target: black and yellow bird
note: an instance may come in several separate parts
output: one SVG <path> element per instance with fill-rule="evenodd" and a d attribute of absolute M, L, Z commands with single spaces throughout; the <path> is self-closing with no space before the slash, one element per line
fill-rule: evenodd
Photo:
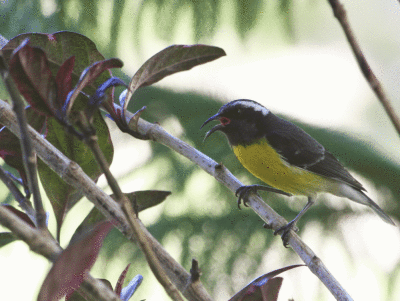
<path fill-rule="evenodd" d="M 244 99 L 240 99 L 227 103 L 221 107 L 218 113 L 206 120 L 203 126 L 214 120 L 218 120 L 221 122 L 206 133 L 205 139 L 215 132 L 220 131 L 226 135 L 235 155 L 244 167 L 253 174 L 271 187 L 266 187 L 258 185 L 243 186 L 238 189 L 236 193 L 239 197 L 238 204 L 245 198 L 249 191 L 268 190 L 290 195 L 303 195 L 308 197 L 308 202 L 302 211 L 287 225 L 276 231 L 278 233 L 282 231 L 282 238 L 292 228 L 303 214 L 313 205 L 316 195 L 320 193 L 330 193 L 366 205 L 374 210 L 385 222 L 394 225 L 390 217 L 374 202 L 366 195 L 363 186 L 355 179 L 349 173 L 338 160 L 319 143 L 299 127 L 290 122 L 280 118 L 273 114 L 266 108 L 255 101 Z"/>

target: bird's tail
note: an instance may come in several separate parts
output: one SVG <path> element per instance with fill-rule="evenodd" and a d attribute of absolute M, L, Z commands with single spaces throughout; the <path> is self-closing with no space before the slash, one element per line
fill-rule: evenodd
<path fill-rule="evenodd" d="M 387 223 L 391 224 L 392 225 L 396 225 L 393 221 L 378 205 L 363 192 L 356 189 L 346 184 L 342 184 L 337 195 L 346 197 L 353 201 L 366 205 L 372 209 L 373 209 L 375 213 L 379 215 L 379 217 Z"/>

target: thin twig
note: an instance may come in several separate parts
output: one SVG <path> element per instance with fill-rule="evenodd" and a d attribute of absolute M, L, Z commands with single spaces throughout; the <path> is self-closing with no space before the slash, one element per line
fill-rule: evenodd
<path fill-rule="evenodd" d="M 1 206 L 0 207 L 0 224 L 9 229 L 29 246 L 32 251 L 45 257 L 49 260 L 53 262 L 59 257 L 63 250 L 51 235 L 49 235 L 45 232 L 32 227 L 8 210 Z M 78 292 L 91 297 L 91 300 L 114 301 L 120 301 L 119 297 L 100 280 L 93 278 L 89 273 L 84 281 L 84 282 L 78 290 Z"/>
<path fill-rule="evenodd" d="M 360 67 L 362 72 L 370 86 L 375 93 L 385 110 L 398 133 L 400 136 L 400 119 L 396 114 L 394 109 L 385 93 L 383 88 L 381 84 L 375 75 L 367 61 L 357 41 L 348 21 L 346 12 L 342 4 L 337 0 L 328 0 L 331 6 L 335 16 L 338 20 L 344 31 L 347 39 L 352 49 L 355 56 Z"/>
<path fill-rule="evenodd" d="M 34 207 L 36 211 L 36 221 L 38 228 L 47 231 L 46 219 L 46 215 L 44 210 L 39 188 L 37 173 L 36 156 L 35 152 L 34 152 L 30 138 L 28 134 L 28 125 L 25 112 L 24 103 L 20 94 L 9 72 L 2 56 L 0 56 L 0 72 L 8 92 L 13 102 L 13 108 L 16 114 L 21 134 L 20 140 L 23 160 L 28 182 L 28 185 L 33 197 Z"/>
<path fill-rule="evenodd" d="M 149 265 L 152 271 L 169 296 L 174 300 L 183 301 L 183 299 L 176 287 L 169 279 L 153 251 L 149 240 L 145 234 L 141 229 L 137 215 L 134 211 L 128 198 L 123 193 L 118 183 L 110 171 L 108 163 L 98 143 L 98 140 L 95 131 L 89 123 L 84 112 L 80 112 L 79 119 L 80 126 L 84 135 L 84 140 L 91 150 L 98 164 L 105 176 L 109 185 L 113 192 L 116 200 L 120 205 L 133 231 L 134 236 L 146 258 Z"/>
<path fill-rule="evenodd" d="M 83 172 L 79 165 L 69 159 L 62 153 L 33 129 L 29 126 L 29 132 L 34 147 L 38 155 L 42 160 L 46 164 L 62 178 L 67 183 L 73 186 L 83 193 L 107 218 L 115 222 L 122 234 L 130 240 L 135 242 L 130 225 L 121 209 L 115 201 L 95 184 L 92 179 Z M 139 221 L 140 226 L 150 241 L 152 248 L 167 274 L 170 279 L 188 300 L 201 301 L 212 300 L 200 280 L 193 283 L 190 280 L 191 275 L 178 263 L 172 257 Z M 13 133 L 17 136 L 20 135 L 16 118 L 9 104 L 0 99 L 0 123 L 4 125 Z"/>
<path fill-rule="evenodd" d="M 35 220 L 36 218 L 36 213 L 31 204 L 27 199 L 20 191 L 17 187 L 14 182 L 9 175 L 3 168 L 4 167 L 0 166 L 0 178 L 5 184 L 21 207 L 26 213 L 32 221 L 36 224 Z"/>

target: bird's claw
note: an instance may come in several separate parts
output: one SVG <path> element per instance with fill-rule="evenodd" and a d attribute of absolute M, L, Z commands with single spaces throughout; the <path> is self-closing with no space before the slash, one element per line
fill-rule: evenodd
<path fill-rule="evenodd" d="M 256 190 L 254 187 L 250 186 L 241 186 L 236 190 L 235 195 L 236 196 L 238 197 L 238 206 L 239 210 L 241 209 L 240 205 L 241 205 L 243 199 L 243 205 L 246 207 L 248 207 L 247 200 L 247 196 L 251 191 L 256 192 Z"/>
<path fill-rule="evenodd" d="M 294 232 L 298 232 L 299 229 L 297 227 L 295 222 L 293 221 L 290 222 L 284 226 L 281 227 L 274 231 L 274 235 L 281 235 L 284 247 L 288 248 L 287 247 L 288 245 L 289 235 L 290 231 L 293 230 Z"/>

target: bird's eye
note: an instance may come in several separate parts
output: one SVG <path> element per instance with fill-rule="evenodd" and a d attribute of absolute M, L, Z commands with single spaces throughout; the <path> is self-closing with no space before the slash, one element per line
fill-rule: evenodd
<path fill-rule="evenodd" d="M 240 114 L 242 113 L 242 110 L 241 109 L 237 109 L 237 113 Z"/>
<path fill-rule="evenodd" d="M 229 124 L 231 120 L 229 118 L 225 117 L 221 117 L 220 119 L 219 117 L 219 122 L 220 120 L 221 124 L 225 126 L 225 125 Z"/>

